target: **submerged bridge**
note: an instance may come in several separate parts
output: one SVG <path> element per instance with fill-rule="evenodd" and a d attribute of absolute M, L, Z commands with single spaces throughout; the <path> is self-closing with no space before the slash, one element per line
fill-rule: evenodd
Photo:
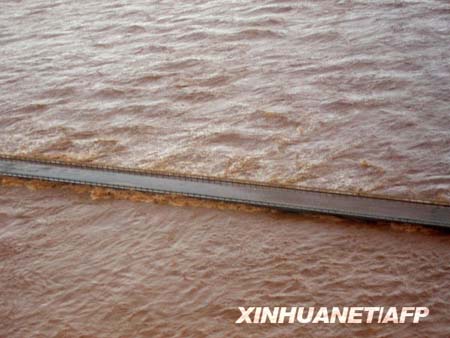
<path fill-rule="evenodd" d="M 441 204 L 423 201 L 394 199 L 386 197 L 347 193 L 334 191 L 305 189 L 286 185 L 282 186 L 246 181 L 219 179 L 203 176 L 191 176 L 152 171 L 87 164 L 83 164 L 4 155 L 0 155 L 0 175 L 5 176 L 61 182 L 126 190 L 179 195 L 212 200 L 234 202 L 268 207 L 297 212 L 310 212 L 367 219 L 400 222 L 450 228 L 450 205 Z"/>

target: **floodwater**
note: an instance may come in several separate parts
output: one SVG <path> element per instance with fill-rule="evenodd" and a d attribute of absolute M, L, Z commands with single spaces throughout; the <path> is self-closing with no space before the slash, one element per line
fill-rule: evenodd
<path fill-rule="evenodd" d="M 203 1 L 7 1 L 0 3 L 0 152 L 227 177 L 296 184 L 303 186 L 366 192 L 450 203 L 450 6 L 449 1 Z M 328 217 L 280 214 L 266 210 L 180 199 L 118 193 L 102 190 L 4 180 L 0 192 L 0 337 L 108 337 L 297 336 L 450 337 L 450 238 L 446 232 L 405 225 L 373 224 Z M 237 325 L 238 306 L 429 306 L 431 315 L 421 324 L 391 325 Z"/>

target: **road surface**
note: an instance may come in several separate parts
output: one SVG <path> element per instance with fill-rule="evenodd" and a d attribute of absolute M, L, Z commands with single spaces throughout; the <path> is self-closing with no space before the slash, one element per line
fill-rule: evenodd
<path fill-rule="evenodd" d="M 27 159 L 23 159 L 7 156 L 0 156 L 0 175 L 60 182 L 157 193 L 168 193 L 214 200 L 235 202 L 299 212 L 311 212 L 368 219 L 400 222 L 450 228 L 450 206 L 446 205 L 424 202 L 355 195 L 338 192 L 309 190 L 289 187 L 264 185 L 256 183 L 230 181 L 219 179 L 155 173 L 89 165 L 70 164 L 62 162 Z"/>

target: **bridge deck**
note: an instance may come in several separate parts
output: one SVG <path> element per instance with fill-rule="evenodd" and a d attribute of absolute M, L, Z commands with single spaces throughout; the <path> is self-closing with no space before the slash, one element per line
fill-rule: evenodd
<path fill-rule="evenodd" d="M 327 191 L 319 191 L 282 187 L 270 186 L 222 180 L 158 174 L 152 174 L 129 170 L 118 170 L 111 168 L 104 168 L 72 165 L 50 161 L 34 161 L 0 156 L 0 175 L 71 183 L 78 184 L 107 187 L 119 189 L 165 193 L 172 193 L 189 196 L 222 201 L 229 201 L 276 208 L 300 212 L 304 211 L 362 218 L 367 219 L 392 221 L 426 225 L 450 228 L 450 206 L 425 202 L 387 199 L 376 197 L 354 195 Z"/>

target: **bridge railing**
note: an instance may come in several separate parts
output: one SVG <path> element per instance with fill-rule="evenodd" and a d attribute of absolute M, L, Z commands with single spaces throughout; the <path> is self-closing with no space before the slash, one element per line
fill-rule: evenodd
<path fill-rule="evenodd" d="M 43 164 L 100 170 L 114 172 L 129 173 L 139 175 L 147 175 L 173 178 L 192 181 L 214 182 L 218 184 L 233 185 L 260 186 L 275 189 L 285 189 L 307 191 L 331 194 L 354 196 L 387 200 L 412 202 L 415 203 L 450 206 L 450 202 L 442 201 L 430 201 L 417 199 L 399 198 L 378 194 L 374 194 L 358 191 L 347 191 L 305 187 L 291 184 L 281 183 L 279 184 L 248 180 L 224 177 L 216 177 L 204 175 L 192 174 L 152 169 L 136 168 L 121 166 L 113 166 L 101 163 L 89 163 L 78 161 L 69 161 L 49 158 L 42 156 L 32 156 L 0 153 L 0 160 L 18 161 L 22 161 Z"/>

